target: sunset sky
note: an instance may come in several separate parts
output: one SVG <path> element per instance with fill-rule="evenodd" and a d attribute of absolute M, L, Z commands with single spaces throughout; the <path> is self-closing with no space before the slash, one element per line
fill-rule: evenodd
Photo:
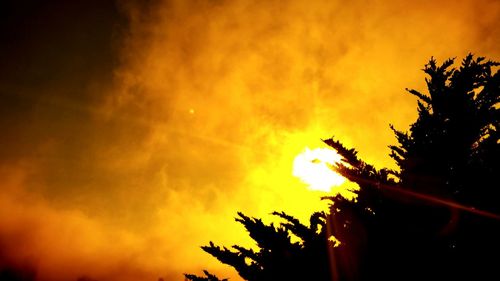
<path fill-rule="evenodd" d="M 106 1 L 102 0 L 50 1 L 7 0 L 0 3 L 0 269 L 5 266 L 36 271 L 38 280 L 75 280 L 83 275 L 99 280 L 183 280 L 182 272 L 198 273 L 205 268 L 221 276 L 239 280 L 235 272 L 219 263 L 198 247 L 211 241 L 228 246 L 235 244 L 252 245 L 243 228 L 233 220 L 238 211 L 270 221 L 269 212 L 282 210 L 305 221 L 312 212 L 324 209 L 326 205 L 318 198 L 326 193 L 310 190 L 291 173 L 294 158 L 307 148 L 325 147 L 320 140 L 333 136 L 359 151 L 361 158 L 379 167 L 395 167 L 388 156 L 388 145 L 396 142 L 388 125 L 405 130 L 416 116 L 416 99 L 405 92 L 405 87 L 425 91 L 423 65 L 433 56 L 439 61 L 452 57 L 462 58 L 469 52 L 500 61 L 500 0 L 407 1 L 387 0 L 221 1 Z"/>

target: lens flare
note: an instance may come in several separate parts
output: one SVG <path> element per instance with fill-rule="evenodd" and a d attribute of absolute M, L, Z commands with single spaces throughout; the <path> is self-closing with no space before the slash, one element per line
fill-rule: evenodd
<path fill-rule="evenodd" d="M 344 183 L 346 179 L 332 169 L 331 166 L 340 161 L 341 157 L 336 151 L 325 148 L 310 149 L 306 148 L 302 153 L 296 156 L 293 165 L 293 175 L 299 178 L 303 182 L 307 184 L 309 189 L 314 190 L 327 192 L 331 191 L 332 187 L 338 186 Z"/>

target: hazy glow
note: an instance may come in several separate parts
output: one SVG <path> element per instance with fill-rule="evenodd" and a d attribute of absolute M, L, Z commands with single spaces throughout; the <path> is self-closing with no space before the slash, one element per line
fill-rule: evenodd
<path fill-rule="evenodd" d="M 307 147 L 303 152 L 296 157 L 293 164 L 293 175 L 297 177 L 307 184 L 310 189 L 327 192 L 331 191 L 332 187 L 341 185 L 345 182 L 345 178 L 340 175 L 333 170 L 332 167 L 341 160 L 341 156 L 333 150 L 325 148 L 317 148 L 312 150 Z"/>
<path fill-rule="evenodd" d="M 254 246 L 245 229 L 233 220 L 237 211 L 269 221 L 271 211 L 284 211 L 307 224 L 310 213 L 325 208 L 324 192 L 307 189 L 292 173 L 293 160 L 308 147 L 321 147 L 323 139 L 333 135 L 347 146 L 357 148 L 360 158 L 379 167 L 393 165 L 387 145 L 396 142 L 388 124 L 403 130 L 416 118 L 416 99 L 404 92 L 405 87 L 426 90 L 422 66 L 432 56 L 441 61 L 450 57 L 462 57 L 469 52 L 500 60 L 500 0 L 350 1 L 326 0 L 210 1 L 206 0 L 116 1 L 37 1 L 55 5 L 36 18 L 33 9 L 44 5 L 25 5 L 24 20 L 11 24 L 13 41 L 6 43 L 15 53 L 0 51 L 0 96 L 0 190 L 0 262 L 34 268 L 39 281 L 68 281 L 87 274 L 92 279 L 113 281 L 158 280 L 181 280 L 184 272 L 200 272 L 205 269 L 231 280 L 241 280 L 233 269 L 227 267 L 198 248 L 211 240 L 224 245 Z M 95 36 L 109 18 L 91 5 L 116 2 L 126 17 L 126 30 L 116 32 L 112 58 L 105 68 L 106 54 L 95 55 L 108 45 L 107 36 Z M 90 3 L 86 19 L 79 8 L 67 14 L 58 8 L 63 3 Z M 330 190 L 352 198 L 352 183 L 347 182 Z M 17 80 L 8 79 L 18 72 Z"/>

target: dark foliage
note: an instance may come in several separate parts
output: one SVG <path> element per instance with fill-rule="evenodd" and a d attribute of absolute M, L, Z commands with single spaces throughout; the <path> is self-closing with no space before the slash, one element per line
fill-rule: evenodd
<path fill-rule="evenodd" d="M 237 246 L 231 250 L 211 244 L 202 248 L 225 264 L 233 266 L 243 278 L 250 281 L 287 280 L 500 280 L 500 230 L 499 175 L 500 143 L 499 136 L 500 72 L 493 69 L 500 64 L 468 55 L 459 68 L 452 68 L 454 60 L 448 60 L 438 66 L 433 58 L 423 69 L 427 76 L 428 95 L 414 90 L 407 90 L 418 98 L 418 118 L 410 127 L 408 132 L 399 131 L 392 127 L 399 144 L 390 146 L 390 155 L 397 163 L 399 170 L 377 169 L 358 158 L 355 150 L 344 147 L 340 141 L 329 139 L 324 141 L 343 157 L 343 162 L 334 168 L 351 181 L 360 185 L 356 203 L 338 196 L 325 198 L 332 202 L 329 214 L 313 213 L 309 227 L 304 225 L 294 218 L 283 213 L 273 213 L 284 220 L 279 226 L 267 225 L 260 220 L 239 214 L 238 222 L 242 223 L 259 247 L 257 252 Z M 188 280 L 220 280 L 206 272 L 208 279 L 186 274 Z M 332 236 L 341 242 L 337 247 L 330 241 Z M 292 242 L 291 235 L 298 237 L 298 242 Z"/>
<path fill-rule="evenodd" d="M 189 274 L 185 274 L 186 279 L 196 281 L 226 281 L 229 279 L 220 279 L 214 275 L 211 274 L 207 271 L 205 270 L 203 271 L 206 277 L 201 277 L 194 275 Z"/>
<path fill-rule="evenodd" d="M 273 214 L 283 219 L 281 225 L 265 224 L 259 219 L 248 217 L 239 212 L 237 221 L 244 225 L 252 238 L 256 241 L 259 248 L 258 252 L 235 245 L 232 249 L 216 246 L 211 242 L 209 246 L 201 247 L 206 251 L 224 263 L 233 266 L 245 280 L 329 280 L 330 272 L 329 268 L 328 251 L 330 247 L 326 246 L 324 238 L 327 232 L 326 221 L 326 213 L 314 213 L 311 217 L 309 226 L 303 225 L 296 219 L 283 213 L 274 212 Z M 208 278 L 198 277 L 191 275 L 185 275 L 190 280 L 220 280 L 204 271 Z M 334 242 L 329 242 L 332 246 Z"/>

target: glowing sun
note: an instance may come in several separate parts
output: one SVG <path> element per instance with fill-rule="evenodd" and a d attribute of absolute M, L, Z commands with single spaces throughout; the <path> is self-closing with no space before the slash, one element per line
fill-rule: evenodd
<path fill-rule="evenodd" d="M 310 149 L 306 148 L 303 152 L 296 156 L 293 165 L 293 175 L 297 177 L 309 186 L 309 189 L 327 192 L 331 191 L 332 187 L 341 185 L 346 179 L 332 169 L 331 166 L 340 161 L 341 157 L 336 151 L 325 148 Z"/>

